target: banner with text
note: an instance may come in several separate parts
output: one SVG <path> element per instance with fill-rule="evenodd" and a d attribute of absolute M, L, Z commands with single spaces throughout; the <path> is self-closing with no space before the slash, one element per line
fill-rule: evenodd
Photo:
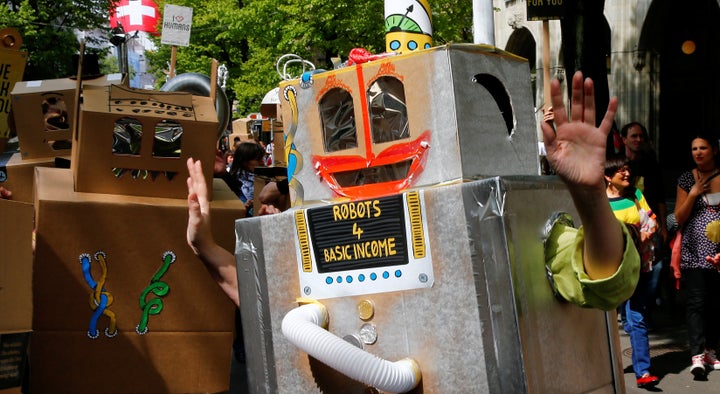
<path fill-rule="evenodd" d="M 564 18 L 565 10 L 564 0 L 527 0 L 527 21 L 551 20 Z"/>
<path fill-rule="evenodd" d="M 10 94 L 16 82 L 22 80 L 27 59 L 27 52 L 18 51 L 13 49 L 8 49 L 0 48 L 0 138 L 8 138 L 10 135 L 10 128 L 8 123 L 11 106 L 11 98 Z"/>
<path fill-rule="evenodd" d="M 193 9 L 189 7 L 185 7 L 173 5 L 165 5 L 163 17 L 161 44 L 180 46 L 189 46 L 191 30 Z"/>

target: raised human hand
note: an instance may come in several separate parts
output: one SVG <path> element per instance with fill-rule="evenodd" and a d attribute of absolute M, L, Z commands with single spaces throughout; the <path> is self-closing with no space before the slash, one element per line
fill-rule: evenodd
<path fill-rule="evenodd" d="M 618 105 L 616 98 L 610 99 L 606 113 L 599 127 L 595 126 L 596 115 L 594 93 L 594 85 L 591 79 L 583 79 L 583 73 L 578 70 L 572 78 L 572 93 L 569 119 L 563 100 L 563 96 L 559 82 L 555 79 L 551 83 L 551 98 L 553 107 L 554 127 L 550 122 L 544 121 L 541 125 L 549 163 L 554 170 L 566 183 L 570 187 L 594 187 L 605 188 L 603 175 L 606 152 L 606 143 Z"/>
<path fill-rule="evenodd" d="M 203 249 L 214 243 L 210 225 L 210 205 L 207 194 L 207 183 L 203 174 L 201 162 L 188 158 L 187 165 L 189 176 L 187 179 L 188 193 L 188 213 L 187 242 L 196 254 L 199 255 L 203 252 Z"/>

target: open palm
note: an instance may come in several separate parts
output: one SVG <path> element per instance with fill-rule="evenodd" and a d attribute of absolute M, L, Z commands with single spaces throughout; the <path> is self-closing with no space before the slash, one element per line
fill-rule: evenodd
<path fill-rule="evenodd" d="M 545 122 L 541 125 L 547 152 L 548 161 L 557 174 L 570 185 L 585 187 L 594 186 L 600 186 L 604 189 L 603 176 L 607 136 L 611 128 L 613 119 L 617 108 L 617 100 L 614 98 L 610 100 L 607 111 L 599 127 L 595 127 L 595 116 L 594 85 L 590 79 L 583 80 L 582 72 L 577 71 L 573 77 L 572 86 L 571 112 L 569 119 L 566 111 L 559 82 L 555 79 L 551 84 L 551 93 L 554 116 L 554 128 L 549 122 Z"/>

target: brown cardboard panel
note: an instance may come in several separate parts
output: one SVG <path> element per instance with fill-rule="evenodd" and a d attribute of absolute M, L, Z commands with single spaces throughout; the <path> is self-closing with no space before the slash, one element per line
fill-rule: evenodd
<path fill-rule="evenodd" d="M 32 203 L 34 198 L 34 188 L 33 183 L 35 167 L 55 167 L 55 158 L 47 158 L 27 159 L 23 160 L 20 153 L 14 153 L 4 165 L 0 164 L 0 172 L 4 171 L 5 177 L 0 176 L 0 185 L 13 192 L 12 200 Z M 64 157 L 60 159 L 68 159 L 70 158 Z"/>
<path fill-rule="evenodd" d="M 247 118 L 241 118 L 232 121 L 232 134 L 238 135 L 243 139 L 247 139 L 247 136 L 250 135 L 250 130 L 249 125 L 252 120 Z"/>
<path fill-rule="evenodd" d="M 13 116 L 19 141 L 20 149 L 23 158 L 44 158 L 70 155 L 72 149 L 67 145 L 71 140 L 71 133 L 75 122 L 76 82 L 68 78 L 36 81 L 24 81 L 16 83 L 11 93 L 13 101 Z"/>
<path fill-rule="evenodd" d="M 151 333 L 142 338 L 132 333 L 120 333 L 117 337 L 93 341 L 79 332 L 34 332 L 30 350 L 30 384 L 33 393 L 111 394 L 116 393 L 214 393 L 227 390 L 229 383 L 230 349 L 233 333 L 216 332 L 206 333 Z"/>
<path fill-rule="evenodd" d="M 36 331 L 73 331 L 79 336 L 87 338 L 88 332 L 100 334 L 97 340 L 109 340 L 104 331 L 115 323 L 119 332 L 139 336 L 135 328 L 147 328 L 148 332 L 232 332 L 234 307 L 207 272 L 203 264 L 192 252 L 185 240 L 187 213 L 186 200 L 113 195 L 94 193 L 79 193 L 72 190 L 71 170 L 38 168 L 36 174 L 37 245 L 33 280 L 35 305 L 33 326 Z M 216 200 L 211 203 L 213 233 L 217 242 L 228 250 L 234 250 L 233 228 L 235 219 L 245 216 L 242 202 L 229 192 L 222 181 L 214 183 L 219 195 L 233 200 Z M 93 313 L 97 312 L 96 302 L 102 304 L 105 296 L 113 301 L 105 309 L 108 313 L 94 318 Z M 165 270 L 163 256 L 169 250 L 177 257 Z M 156 314 L 148 314 L 152 309 L 143 303 L 154 303 L 163 308 Z M 102 283 L 103 292 L 93 283 Z M 83 254 L 90 255 L 83 265 Z M 104 260 L 100 258 L 99 252 L 104 253 Z"/>
<path fill-rule="evenodd" d="M 32 236 L 34 213 L 32 204 L 22 202 L 5 200 L 0 199 L 0 228 L 4 229 L 0 234 L 0 333 L 14 333 L 30 331 L 32 326 Z"/>
<path fill-rule="evenodd" d="M 287 167 L 287 157 L 285 153 L 285 147 L 284 134 L 281 130 L 280 132 L 275 132 L 273 136 L 273 166 Z"/>
<path fill-rule="evenodd" d="M 75 191 L 86 192 L 172 198 L 185 198 L 187 193 L 185 181 L 187 177 L 186 160 L 191 157 L 204 163 L 203 169 L 206 179 L 212 178 L 212 167 L 217 147 L 217 118 L 213 102 L 207 97 L 195 96 L 181 92 L 161 92 L 126 88 L 113 85 L 109 88 L 94 87 L 83 90 L 84 103 L 81 113 L 80 125 L 72 162 Z M 125 124 L 130 119 L 141 132 L 131 131 L 132 143 L 118 143 L 126 137 L 115 137 L 119 130 L 127 131 L 133 128 Z M 172 132 L 182 129 L 182 134 L 179 138 Z"/>
<path fill-rule="evenodd" d="M 83 79 L 82 81 L 83 89 L 87 87 L 102 86 L 108 86 L 114 84 L 122 84 L 122 73 L 112 73 L 110 74 L 103 75 L 97 78 L 89 79 Z"/>

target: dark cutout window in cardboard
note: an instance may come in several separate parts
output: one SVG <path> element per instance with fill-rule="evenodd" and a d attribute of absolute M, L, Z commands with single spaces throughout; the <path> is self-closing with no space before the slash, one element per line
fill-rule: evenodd
<path fill-rule="evenodd" d="M 68 113 L 66 104 L 62 95 L 55 93 L 45 93 L 41 108 L 44 120 L 44 131 L 47 133 L 45 139 L 46 143 L 54 150 L 71 149 L 71 141 L 66 139 L 57 139 L 53 138 L 53 133 L 55 133 L 69 130 L 70 126 Z"/>
<path fill-rule="evenodd" d="M 356 170 L 337 172 L 334 175 L 337 182 L 341 187 L 360 186 L 368 184 L 395 181 L 405 179 L 408 177 L 409 170 L 412 164 L 412 160 L 404 160 L 402 162 Z"/>
<path fill-rule="evenodd" d="M 409 126 L 405 98 L 404 87 L 401 81 L 394 77 L 388 76 L 383 76 L 374 81 L 370 86 L 367 93 L 372 132 L 373 143 L 379 143 L 396 141 L 402 139 L 409 138 Z"/>
<path fill-rule="evenodd" d="M 324 148 L 326 152 L 334 152 L 357 147 L 357 139 L 353 100 L 349 92 L 340 88 L 333 88 L 326 93 L 319 101 L 319 109 L 323 132 Z"/>
<path fill-rule="evenodd" d="M 474 76 L 473 81 L 484 87 L 492 96 L 499 110 L 502 115 L 507 129 L 508 135 L 512 135 L 515 123 L 515 117 L 510 96 L 502 82 L 495 76 L 488 74 L 478 74 Z"/>
<path fill-rule="evenodd" d="M 181 154 L 181 150 L 183 130 L 182 125 L 175 121 L 164 119 L 155 125 L 155 135 L 153 149 L 153 157 L 167 157 L 178 158 Z"/>
<path fill-rule="evenodd" d="M 141 147 L 141 141 L 143 132 L 142 125 L 137 119 L 129 117 L 124 117 L 117 120 L 114 125 L 113 134 L 113 140 L 112 153 L 118 155 L 130 155 L 139 156 Z"/>

